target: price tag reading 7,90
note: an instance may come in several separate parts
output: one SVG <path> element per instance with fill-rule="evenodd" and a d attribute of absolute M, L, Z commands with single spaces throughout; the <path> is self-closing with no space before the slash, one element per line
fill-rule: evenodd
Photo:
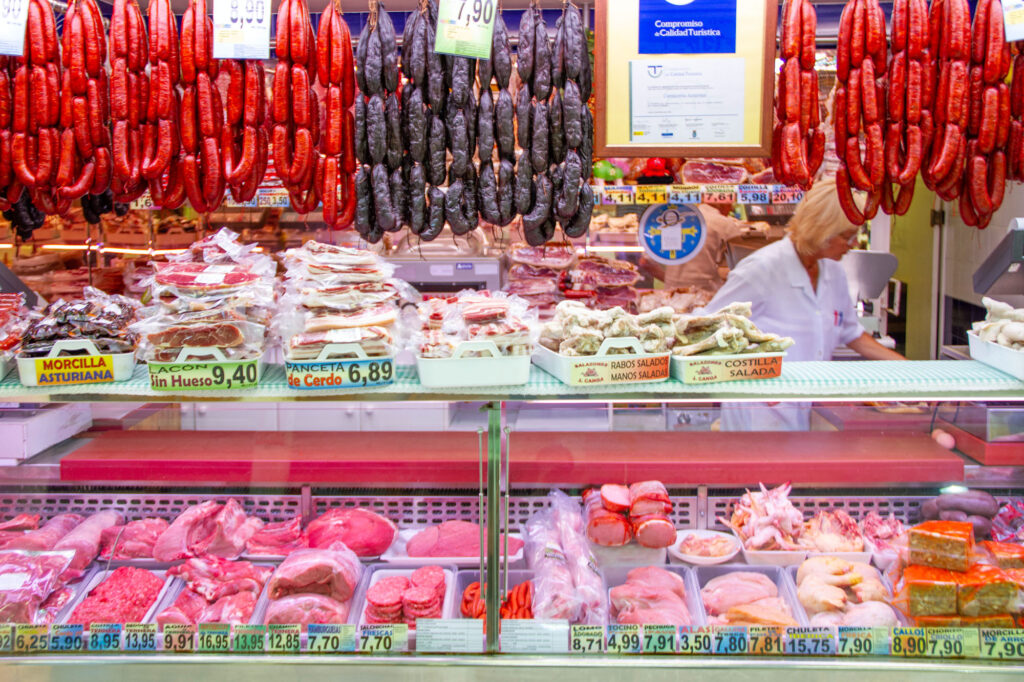
<path fill-rule="evenodd" d="M 496 11 L 497 0 L 441 0 L 439 5 L 435 49 L 439 53 L 450 54 L 479 59 L 489 58 Z"/>
<path fill-rule="evenodd" d="M 889 636 L 889 629 L 882 627 L 848 626 L 839 626 L 837 630 L 836 654 L 842 656 L 863 656 L 870 655 L 881 656 L 888 655 L 890 651 Z"/>
<path fill-rule="evenodd" d="M 980 657 L 985 658 L 1003 660 L 1024 660 L 1024 631 L 1007 629 L 981 629 L 979 633 L 980 641 Z"/>

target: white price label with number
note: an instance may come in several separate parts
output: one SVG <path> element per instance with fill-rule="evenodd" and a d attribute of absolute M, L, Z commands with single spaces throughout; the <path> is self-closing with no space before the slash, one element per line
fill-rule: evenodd
<path fill-rule="evenodd" d="M 1004 24 L 1006 39 L 1009 42 L 1024 40 L 1024 0 L 1003 0 L 1002 5 L 1002 9 L 1004 17 Z"/>
<path fill-rule="evenodd" d="M 213 36 L 213 58 L 218 59 L 267 59 L 270 55 L 269 51 L 271 12 L 271 0 L 215 0 L 213 14 L 214 29 Z"/>
<path fill-rule="evenodd" d="M 456 55 L 479 59 L 489 58 L 491 50 L 492 36 L 497 7 L 497 0 L 440 0 L 435 45 L 435 52 Z"/>
<path fill-rule="evenodd" d="M 29 0 L 0 0 L 0 55 L 22 56 L 25 46 L 25 35 Z"/>

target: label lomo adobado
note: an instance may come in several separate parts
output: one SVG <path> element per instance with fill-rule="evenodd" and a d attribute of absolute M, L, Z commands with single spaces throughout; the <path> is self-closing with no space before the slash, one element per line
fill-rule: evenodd
<path fill-rule="evenodd" d="M 261 378 L 263 365 L 262 358 L 243 360 L 229 360 L 218 347 L 186 347 L 181 350 L 175 362 L 168 363 L 156 362 L 148 362 L 151 389 L 159 391 L 176 391 L 235 390 L 252 388 L 257 386 Z M 215 357 L 212 361 L 204 358 Z"/>
<path fill-rule="evenodd" d="M 383 386 L 393 384 L 395 377 L 394 358 L 390 356 L 376 357 L 370 358 L 358 343 L 330 343 L 325 345 L 314 361 L 286 361 L 285 366 L 289 388 L 300 390 L 329 390 L 356 389 Z"/>

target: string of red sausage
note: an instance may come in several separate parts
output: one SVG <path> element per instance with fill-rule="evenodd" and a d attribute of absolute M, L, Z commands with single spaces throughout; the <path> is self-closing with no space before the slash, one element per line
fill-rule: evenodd
<path fill-rule="evenodd" d="M 147 106 L 147 120 L 144 130 L 144 153 L 142 176 L 146 180 L 153 204 L 158 208 L 175 209 L 182 205 L 186 197 L 181 157 L 182 149 L 180 130 L 181 103 L 180 78 L 180 65 L 181 59 L 177 26 L 168 0 L 151 0 L 149 7 L 149 28 L 150 96 Z M 135 72 L 135 83 L 143 82 L 144 74 Z M 128 73 L 128 88 L 132 83 L 132 73 Z M 113 190 L 118 194 L 117 179 Z M 112 22 L 111 31 L 113 37 L 115 27 Z M 122 95 L 112 93 L 112 99 Z M 115 80 L 112 76 L 112 89 Z"/>
<path fill-rule="evenodd" d="M 354 118 L 351 109 L 355 95 L 354 59 L 349 28 L 332 1 L 321 15 L 317 39 L 317 78 L 325 94 L 325 131 L 320 141 L 317 158 L 317 175 L 325 222 L 334 230 L 351 225 L 355 214 L 356 198 L 354 180 L 356 165 L 354 142 Z"/>
<path fill-rule="evenodd" d="M 773 166 L 777 180 L 781 182 L 809 189 L 824 157 L 825 145 L 824 131 L 820 128 L 820 111 L 818 93 L 818 77 L 815 70 L 816 34 L 817 18 L 811 0 L 786 0 L 783 8 L 780 49 L 784 64 L 778 78 L 778 95 L 776 101 L 776 121 L 773 133 Z"/>

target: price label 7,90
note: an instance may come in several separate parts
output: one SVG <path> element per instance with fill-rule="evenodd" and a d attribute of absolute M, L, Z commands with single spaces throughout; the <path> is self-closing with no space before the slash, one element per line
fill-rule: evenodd
<path fill-rule="evenodd" d="M 1007 629 L 981 629 L 979 633 L 980 641 L 980 657 L 1001 660 L 1024 660 L 1024 631 Z"/>
<path fill-rule="evenodd" d="M 441 0 L 438 9 L 438 17 L 435 44 L 435 51 L 439 53 L 458 55 L 478 59 L 489 59 L 494 23 L 497 11 L 497 0 Z"/>
<path fill-rule="evenodd" d="M 213 36 L 213 57 L 217 59 L 265 59 L 269 57 L 271 0 L 215 0 L 213 10 L 214 31 Z"/>

